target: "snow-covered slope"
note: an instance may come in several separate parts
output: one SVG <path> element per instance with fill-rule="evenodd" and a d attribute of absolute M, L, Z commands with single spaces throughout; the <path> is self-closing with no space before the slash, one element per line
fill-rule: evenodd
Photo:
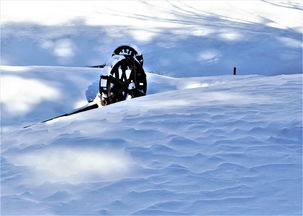
<path fill-rule="evenodd" d="M 221 75 L 232 74 L 233 67 L 237 67 L 239 74 L 246 75 L 253 74 L 272 75 L 301 73 L 302 69 L 301 61 L 302 57 L 303 3 L 299 0 L 257 0 L 251 1 L 205 0 L 201 1 L 191 0 L 145 1 L 140 0 L 90 1 L 29 1 L 3 1 L 1 5 L 1 35 L 2 47 L 1 64 L 10 65 L 58 65 L 79 66 L 103 64 L 111 55 L 114 48 L 123 44 L 137 45 L 142 51 L 145 61 L 145 66 L 149 71 L 160 72 L 166 75 L 177 77 Z"/>
<path fill-rule="evenodd" d="M 82 215 L 86 214 L 103 215 L 151 214 L 158 215 L 172 214 L 219 215 L 267 215 L 271 214 L 294 215 L 302 213 L 302 75 L 259 76 L 261 75 L 202 77 L 180 79 L 148 74 L 149 95 L 115 104 L 109 106 L 23 129 L 24 124 L 46 118 L 72 108 L 78 101 L 85 100 L 85 92 L 100 74 L 94 69 L 35 67 L 3 67 L 2 71 L 4 80 L 15 85 L 1 85 L 1 94 L 7 94 L 14 97 L 1 97 L 3 108 L 2 115 L 3 121 L 1 157 L 2 203 L 2 214 L 40 215 L 47 214 Z"/>

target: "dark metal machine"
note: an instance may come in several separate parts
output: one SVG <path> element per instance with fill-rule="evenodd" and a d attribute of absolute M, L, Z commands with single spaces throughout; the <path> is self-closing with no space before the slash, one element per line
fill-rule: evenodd
<path fill-rule="evenodd" d="M 128 99 L 142 96 L 146 95 L 147 87 L 147 82 L 146 75 L 143 68 L 143 58 L 142 54 L 138 53 L 133 47 L 127 45 L 123 45 L 115 49 L 112 55 L 110 65 L 107 64 L 92 66 L 89 67 L 97 68 L 101 68 L 108 69 L 108 75 L 100 75 L 99 86 L 99 92 L 94 101 L 93 100 L 87 105 L 71 112 L 42 121 L 42 123 L 55 119 L 94 109 L 99 107 L 108 105 Z M 31 126 L 35 124 L 33 124 L 23 127 L 26 128 Z"/>
<path fill-rule="evenodd" d="M 129 46 L 121 46 L 114 50 L 112 57 L 112 65 L 110 71 L 108 75 L 100 75 L 99 88 L 101 103 L 102 107 L 103 106 L 125 100 L 129 98 L 133 98 L 146 95 L 147 85 L 146 75 L 143 68 L 143 56 L 140 54 L 133 48 Z"/>

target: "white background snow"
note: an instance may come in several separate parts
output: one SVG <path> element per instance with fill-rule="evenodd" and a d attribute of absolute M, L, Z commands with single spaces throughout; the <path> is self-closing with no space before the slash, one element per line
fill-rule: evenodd
<path fill-rule="evenodd" d="M 302 215 L 302 32 L 303 4 L 299 1 L 173 1 L 1 1 L 1 215 L 180 215 Z M 144 67 L 148 74 L 148 95 L 68 117 L 24 129 L 23 126 L 65 113 L 85 104 L 102 70 L 82 67 L 87 65 L 102 64 L 108 60 L 114 48 L 122 44 L 136 45 L 144 55 Z M 231 76 L 233 67 L 237 67 L 239 75 Z"/>

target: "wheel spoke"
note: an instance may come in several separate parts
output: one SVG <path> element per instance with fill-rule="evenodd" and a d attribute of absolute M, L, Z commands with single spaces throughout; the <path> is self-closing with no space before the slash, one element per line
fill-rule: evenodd
<path fill-rule="evenodd" d="M 147 87 L 146 83 L 146 75 L 142 66 L 143 62 L 143 58 L 142 55 L 138 56 L 136 51 L 132 47 L 126 46 L 121 46 L 115 50 L 113 55 L 121 55 L 126 57 L 118 62 L 111 68 L 110 75 L 106 79 L 107 83 L 105 88 L 100 88 L 105 96 L 106 100 L 106 104 L 109 104 L 125 100 L 130 96 L 132 98 L 146 95 L 146 91 Z M 140 56 L 139 60 L 136 58 Z"/>

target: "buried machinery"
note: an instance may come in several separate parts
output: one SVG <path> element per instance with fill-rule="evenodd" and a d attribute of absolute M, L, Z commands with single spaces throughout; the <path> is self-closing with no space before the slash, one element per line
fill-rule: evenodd
<path fill-rule="evenodd" d="M 111 61 L 111 65 L 103 64 L 104 65 L 89 66 L 95 68 L 101 68 L 108 69 L 108 75 L 101 75 L 99 81 L 99 92 L 94 100 L 85 106 L 66 114 L 61 115 L 42 121 L 42 123 L 55 119 L 62 117 L 71 115 L 104 106 L 118 102 L 128 99 L 146 95 L 147 88 L 147 84 L 146 75 L 143 68 L 143 56 L 130 46 L 125 45 L 119 47 L 115 49 L 112 55 Z M 34 124 L 23 127 L 26 128 L 31 126 Z"/>
<path fill-rule="evenodd" d="M 140 54 L 133 48 L 129 46 L 121 46 L 116 49 L 115 48 L 112 58 L 114 61 L 113 65 L 110 70 L 109 75 L 104 76 L 102 75 L 100 76 L 99 87 L 99 96 L 101 101 L 101 105 L 103 106 L 117 102 L 122 101 L 127 99 L 146 95 L 147 86 L 146 75 L 143 68 L 143 56 Z"/>

